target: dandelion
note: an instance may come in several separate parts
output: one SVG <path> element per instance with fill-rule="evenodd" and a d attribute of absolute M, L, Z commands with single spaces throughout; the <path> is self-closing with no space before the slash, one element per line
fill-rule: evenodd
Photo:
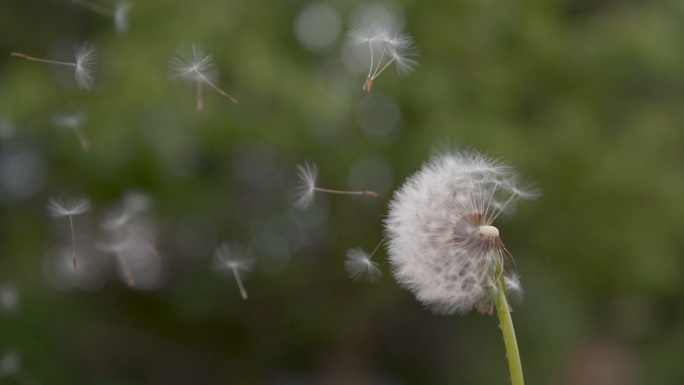
<path fill-rule="evenodd" d="M 370 254 L 360 248 L 353 248 L 348 250 L 346 254 L 345 268 L 351 279 L 356 280 L 360 280 L 362 279 L 369 283 L 373 283 L 378 281 L 382 277 L 382 273 L 379 268 L 377 263 L 371 260 L 371 259 L 379 247 L 382 243 L 381 241 Z"/>
<path fill-rule="evenodd" d="M 503 331 L 513 385 L 522 384 L 522 371 L 507 299 L 506 283 L 519 292 L 519 279 L 505 279 L 505 256 L 509 255 L 493 224 L 502 212 L 510 210 L 517 200 L 535 198 L 536 193 L 519 187 L 517 175 L 510 166 L 488 158 L 474 151 L 457 153 L 445 153 L 435 156 L 418 172 L 409 178 L 393 197 L 385 224 L 389 257 L 395 278 L 404 287 L 414 293 L 418 300 L 439 313 L 464 313 L 474 308 L 483 313 L 491 313 L 495 307 Z"/>
<path fill-rule="evenodd" d="M 317 165 L 313 163 L 305 163 L 302 165 L 296 165 L 299 184 L 296 191 L 297 199 L 295 206 L 304 209 L 310 206 L 313 202 L 316 191 L 335 194 L 355 195 L 359 195 L 377 197 L 377 192 L 367 190 L 359 191 L 353 191 L 335 190 L 317 187 L 316 185 L 319 169 Z"/>
<path fill-rule="evenodd" d="M 183 45 L 177 50 L 177 54 L 169 62 L 169 70 L 170 78 L 175 81 L 179 81 L 188 80 L 196 83 L 196 89 L 197 101 L 196 108 L 198 112 L 203 109 L 202 89 L 203 85 L 207 84 L 225 98 L 234 103 L 238 101 L 229 94 L 218 87 L 213 81 L 213 74 L 214 62 L 211 54 L 207 54 L 203 47 L 197 44 Z"/>
<path fill-rule="evenodd" d="M 61 128 L 65 128 L 71 130 L 77 138 L 83 150 L 86 151 L 90 148 L 90 143 L 83 133 L 82 129 L 82 125 L 85 120 L 85 115 L 81 112 L 71 114 L 64 114 L 56 115 L 52 117 L 52 121 L 55 126 Z"/>
<path fill-rule="evenodd" d="M 245 300 L 249 297 L 243 285 L 240 273 L 242 271 L 247 272 L 251 270 L 254 264 L 254 260 L 251 255 L 251 251 L 245 247 L 240 245 L 228 243 L 223 243 L 216 249 L 213 267 L 218 270 L 231 270 L 236 280 L 241 296 Z"/>
<path fill-rule="evenodd" d="M 144 197 L 134 195 L 130 195 L 125 199 L 123 204 L 120 208 L 110 211 L 105 214 L 105 218 L 102 224 L 102 228 L 114 234 L 117 234 L 119 239 L 130 237 L 134 241 L 139 243 L 152 252 L 155 256 L 160 257 L 159 251 L 147 238 L 143 233 L 150 231 L 141 223 L 135 219 L 139 213 L 146 208 L 147 203 Z"/>
<path fill-rule="evenodd" d="M 350 31 L 349 36 L 349 43 L 352 45 L 367 45 L 369 49 L 370 60 L 369 71 L 365 82 L 362 88 L 365 91 L 370 92 L 372 86 L 375 79 L 387 68 L 394 63 L 399 75 L 406 75 L 412 71 L 418 62 L 412 58 L 418 55 L 416 50 L 413 45 L 413 39 L 409 33 L 401 33 L 386 25 L 377 24 L 369 26 L 353 26 Z"/>
<path fill-rule="evenodd" d="M 92 89 L 95 78 L 97 53 L 97 47 L 93 44 L 86 42 L 75 47 L 75 62 L 68 62 L 37 58 L 22 53 L 12 52 L 10 56 L 31 61 L 46 63 L 55 65 L 68 66 L 73 67 L 75 71 L 75 78 L 78 85 L 81 89 L 88 90 Z"/>
<path fill-rule="evenodd" d="M 124 34 L 128 29 L 128 22 L 130 7 L 130 3 L 125 1 L 118 3 L 114 10 L 107 8 L 87 0 L 71 0 L 72 4 L 79 6 L 92 12 L 114 20 L 115 31 L 120 34 Z"/>
<path fill-rule="evenodd" d="M 47 208 L 49 214 L 54 217 L 62 217 L 69 216 L 72 242 L 72 259 L 74 270 L 77 271 L 76 246 L 73 220 L 73 216 L 83 213 L 89 210 L 90 206 L 90 201 L 86 198 L 83 197 L 79 198 L 71 199 L 63 201 L 57 200 L 50 198 Z"/>

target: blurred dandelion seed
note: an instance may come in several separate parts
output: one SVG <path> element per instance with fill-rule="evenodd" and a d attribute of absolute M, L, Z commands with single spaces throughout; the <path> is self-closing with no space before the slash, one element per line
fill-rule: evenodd
<path fill-rule="evenodd" d="M 377 197 L 377 193 L 369 190 L 353 191 L 335 190 L 317 187 L 316 185 L 319 169 L 315 163 L 305 163 L 301 165 L 296 166 L 299 183 L 296 190 L 297 201 L 295 202 L 295 206 L 304 209 L 309 207 L 313 202 L 316 191 L 334 194 L 357 195 Z"/>
<path fill-rule="evenodd" d="M 107 8 L 90 1 L 84 0 L 71 0 L 71 3 L 97 14 L 114 20 L 115 29 L 120 35 L 128 31 L 128 22 L 130 7 L 130 3 L 126 1 L 119 2 L 114 10 Z"/>
<path fill-rule="evenodd" d="M 137 227 L 134 222 L 139 210 L 129 204 L 124 203 L 123 207 L 117 211 L 113 211 L 106 214 L 105 219 L 102 223 L 103 228 L 111 232 L 121 232 L 141 244 L 159 258 L 161 256 L 157 247 L 145 237 Z"/>
<path fill-rule="evenodd" d="M 63 217 L 68 216 L 70 224 L 72 243 L 72 258 L 74 271 L 77 271 L 76 245 L 73 221 L 73 216 L 83 213 L 89 210 L 90 206 L 89 200 L 84 197 L 79 198 L 74 198 L 63 201 L 57 200 L 50 198 L 47 208 L 49 215 L 56 217 Z"/>
<path fill-rule="evenodd" d="M 81 112 L 71 114 L 66 114 L 56 115 L 52 117 L 52 121 L 55 126 L 61 128 L 66 128 L 72 131 L 77 138 L 83 150 L 86 151 L 90 149 L 90 143 L 83 133 L 82 129 L 82 125 L 85 120 L 85 115 Z"/>
<path fill-rule="evenodd" d="M 242 299 L 247 300 L 248 296 L 241 279 L 241 272 L 248 272 L 253 268 L 254 260 L 249 249 L 243 246 L 231 243 L 223 243 L 215 250 L 213 268 L 217 270 L 231 270 L 236 280 Z"/>
<path fill-rule="evenodd" d="M 197 98 L 196 111 L 203 110 L 202 88 L 204 84 L 207 84 L 222 96 L 232 102 L 237 103 L 235 98 L 217 86 L 213 81 L 214 73 L 210 72 L 214 67 L 213 55 L 207 54 L 203 47 L 197 44 L 186 44 L 179 47 L 175 56 L 170 59 L 169 64 L 169 75 L 172 80 L 177 81 L 181 81 L 188 80 L 196 83 L 196 92 Z"/>
<path fill-rule="evenodd" d="M 412 58 L 418 55 L 417 51 L 413 45 L 413 37 L 408 33 L 400 33 L 388 25 L 376 24 L 368 26 L 362 26 L 356 25 L 351 28 L 349 34 L 349 43 L 352 45 L 368 45 L 370 58 L 369 71 L 365 82 L 362 88 L 365 91 L 370 92 L 372 86 L 375 79 L 387 68 L 394 63 L 400 76 L 409 74 L 419 62 Z"/>
<path fill-rule="evenodd" d="M 346 252 L 345 268 L 350 278 L 355 281 L 364 280 L 369 283 L 376 283 L 383 275 L 379 268 L 378 264 L 371 259 L 382 243 L 382 240 L 370 254 L 360 248 L 351 248 Z"/>
<path fill-rule="evenodd" d="M 10 56 L 32 61 L 57 65 L 74 67 L 75 73 L 75 79 L 80 89 L 89 90 L 93 88 L 97 64 L 96 62 L 98 54 L 97 47 L 93 44 L 86 42 L 82 44 L 75 46 L 75 62 L 68 62 L 37 58 L 22 53 L 12 52 Z"/>
<path fill-rule="evenodd" d="M 133 248 L 128 239 L 123 239 L 107 244 L 99 244 L 98 247 L 103 251 L 114 254 L 116 257 L 116 261 L 125 280 L 128 287 L 132 288 L 135 287 L 136 283 L 134 276 L 128 264 L 127 257 L 127 252 Z"/>

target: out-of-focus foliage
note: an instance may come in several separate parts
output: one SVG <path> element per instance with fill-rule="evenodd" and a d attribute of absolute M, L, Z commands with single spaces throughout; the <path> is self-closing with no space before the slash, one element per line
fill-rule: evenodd
<path fill-rule="evenodd" d="M 684 379 L 684 279 L 684 70 L 684 4 L 680 1 L 491 1 L 312 2 L 144 0 L 131 1 L 129 31 L 118 35 L 111 20 L 62 0 L 0 1 L 0 350 L 1 383 L 86 384 L 504 384 L 508 373 L 496 318 L 477 314 L 449 317 L 432 315 L 392 280 L 382 248 L 376 256 L 386 276 L 374 285 L 352 282 L 344 270 L 345 251 L 353 246 L 371 250 L 382 238 L 382 222 L 391 193 L 438 148 L 471 147 L 509 161 L 544 192 L 540 200 L 523 204 L 498 226 L 527 292 L 523 303 L 515 304 L 514 318 L 526 377 L 530 384 L 680 384 Z M 369 12 L 394 14 L 414 37 L 421 56 L 415 72 L 402 79 L 390 71 L 377 78 L 370 93 L 362 91 L 366 68 L 355 66 L 344 40 L 350 24 Z M 139 239 L 152 240 L 159 255 L 151 279 L 142 265 L 139 287 L 127 287 L 125 268 L 105 246 L 112 236 L 100 226 L 106 215 L 131 196 L 143 199 L 148 207 L 141 218 Z M 195 112 L 195 87 L 168 80 L 168 61 L 182 43 L 199 43 L 214 55 L 218 84 L 239 100 L 234 105 L 204 86 L 204 110 Z M 10 57 L 10 53 L 69 58 L 73 43 L 94 42 L 100 50 L 96 88 L 89 92 L 78 90 L 66 70 Z M 295 166 L 306 161 L 318 164 L 322 187 L 377 190 L 379 198 L 317 195 L 312 209 L 294 209 Z M 68 220 L 47 217 L 48 197 L 89 196 L 92 210 L 74 218 L 78 255 L 95 268 L 82 280 L 62 266 L 71 259 Z M 224 240 L 250 245 L 257 263 L 244 279 L 250 298 L 243 302 L 232 276 L 211 271 L 213 251 Z M 91 145 L 85 152 L 71 130 L 54 128 L 56 115 L 83 113 L 82 132 Z M 116 2 L 103 0 L 99 4 L 114 10 Z"/>

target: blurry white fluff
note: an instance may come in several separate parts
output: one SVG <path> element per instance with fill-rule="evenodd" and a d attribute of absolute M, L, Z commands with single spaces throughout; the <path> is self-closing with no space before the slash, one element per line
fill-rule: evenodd
<path fill-rule="evenodd" d="M 382 277 L 382 273 L 379 268 L 377 263 L 371 260 L 372 257 L 375 251 L 370 254 L 360 248 L 352 248 L 347 251 L 346 255 L 345 268 L 350 278 L 354 280 L 364 280 L 369 283 L 373 283 L 378 281 Z"/>
<path fill-rule="evenodd" d="M 490 295 L 503 271 L 505 248 L 493 223 L 501 212 L 512 207 L 517 200 L 535 198 L 537 193 L 519 187 L 516 174 L 510 166 L 473 151 L 440 154 L 435 156 L 397 190 L 391 202 L 385 226 L 389 257 L 395 278 L 404 287 L 413 292 L 420 301 L 438 313 L 465 313 L 475 307 L 482 312 L 492 312 Z M 509 278 L 506 282 L 516 282 L 515 292 L 521 289 L 517 277 Z"/>

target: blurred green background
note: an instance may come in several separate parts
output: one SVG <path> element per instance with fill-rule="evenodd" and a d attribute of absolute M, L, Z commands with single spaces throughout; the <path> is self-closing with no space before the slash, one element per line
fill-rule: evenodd
<path fill-rule="evenodd" d="M 351 282 L 342 266 L 348 247 L 371 249 L 382 239 L 382 222 L 391 193 L 439 147 L 472 147 L 509 162 L 544 192 L 540 200 L 525 203 L 498 224 L 527 292 L 513 314 L 528 384 L 684 384 L 684 199 L 684 3 L 680 1 L 496 1 L 492 0 L 367 2 L 325 1 L 140 0 L 131 2 L 129 30 L 117 34 L 111 20 L 63 0 L 3 0 L 0 5 L 0 384 L 507 384 L 508 372 L 497 318 L 473 313 L 462 316 L 434 316 L 391 279 L 384 249 L 376 255 L 386 276 L 375 285 Z M 349 59 L 345 36 L 352 22 L 391 16 L 413 35 L 421 56 L 415 72 L 402 79 L 392 70 L 378 77 L 370 94 L 362 91 L 366 68 Z M 152 273 L 140 267 L 137 287 L 128 288 L 115 258 L 100 247 L 108 235 L 99 226 L 109 211 L 130 197 L 142 198 L 149 206 L 142 216 L 146 238 L 158 248 L 161 260 Z M 194 86 L 169 81 L 167 63 L 182 43 L 199 43 L 212 53 L 218 70 L 217 84 L 239 100 L 234 106 L 206 87 L 203 112 L 196 112 Z M 79 91 L 71 78 L 47 65 L 10 58 L 10 52 L 69 58 L 72 43 L 91 42 L 101 49 L 95 90 Z M 319 164 L 321 187 L 377 190 L 378 199 L 318 195 L 310 210 L 294 209 L 295 166 L 306 161 Z M 244 277 L 250 299 L 241 300 L 233 276 L 216 274 L 211 267 L 214 248 L 226 240 L 251 246 L 256 260 L 255 269 Z M 76 274 L 70 270 L 68 219 L 47 217 L 48 197 L 89 196 L 93 209 L 74 219 L 79 257 L 86 268 Z M 84 117 L 81 128 L 91 147 L 83 151 L 73 132 L 55 127 L 57 116 L 76 113 Z M 102 0 L 98 4 L 113 10 L 118 3 Z"/>

